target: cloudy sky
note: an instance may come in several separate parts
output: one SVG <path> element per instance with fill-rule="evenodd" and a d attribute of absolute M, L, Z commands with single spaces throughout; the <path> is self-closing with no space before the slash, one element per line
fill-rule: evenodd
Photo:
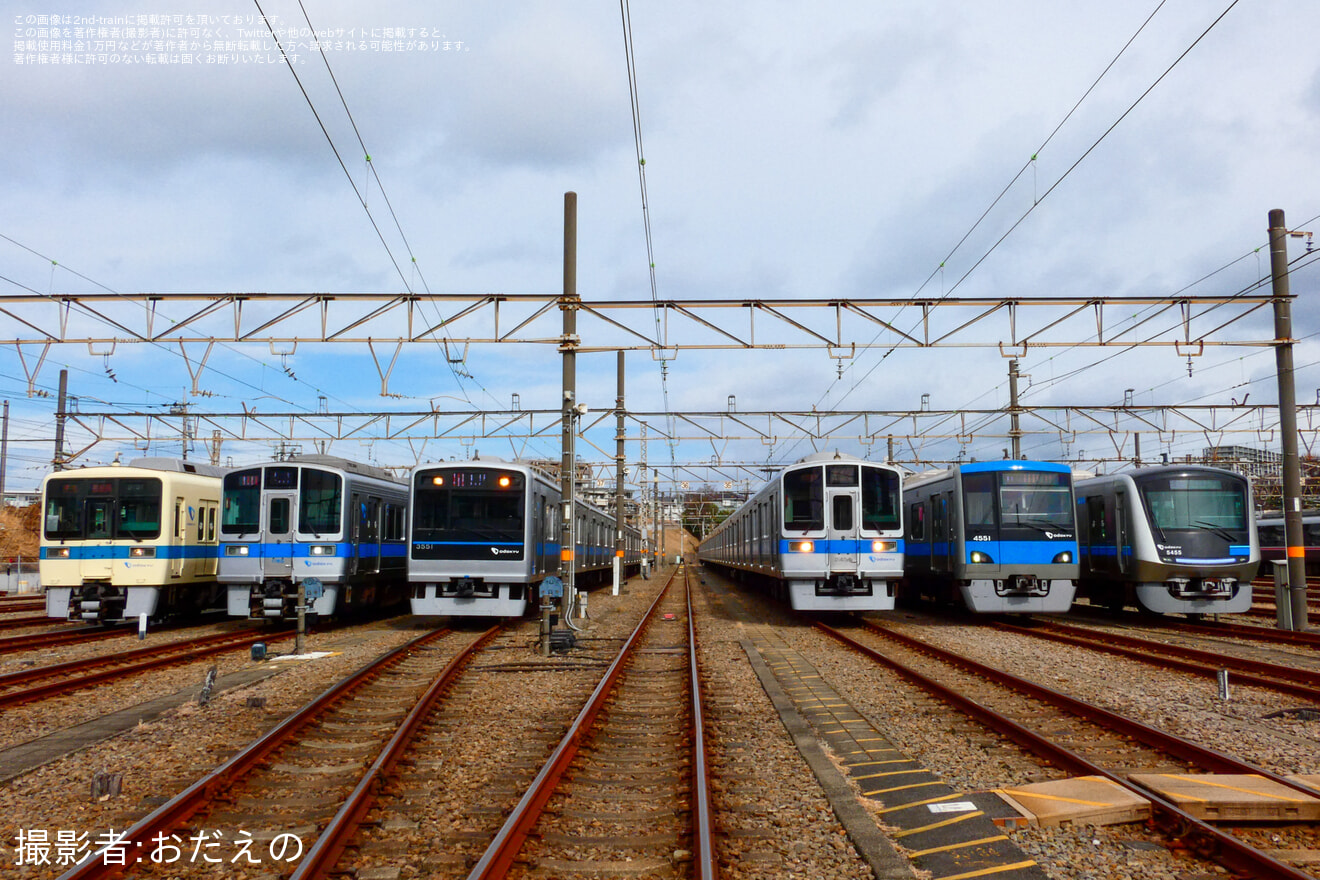
<path fill-rule="evenodd" d="M 1305 11 L 1280 0 L 1120 0 L 1103 4 L 952 0 L 823 3 L 635 4 L 628 10 L 649 215 L 643 215 L 622 11 L 617 5 L 572 2 L 303 4 L 326 49 L 342 103 L 296 2 L 144 4 L 74 0 L 63 5 L 11 3 L 0 103 L 6 169 L 0 193 L 0 295 L 186 292 L 555 294 L 561 287 L 563 193 L 578 193 L 578 291 L 585 300 L 651 300 L 671 300 L 1227 295 L 1247 290 L 1268 273 L 1267 212 L 1284 208 L 1290 228 L 1320 231 L 1320 64 Z M 435 343 L 416 343 L 401 353 L 386 396 L 366 346 L 219 345 L 204 369 L 197 398 L 177 347 L 55 345 L 35 377 L 35 387 L 53 395 L 63 366 L 82 411 L 157 410 L 185 401 L 197 412 L 451 410 L 556 409 L 561 363 L 553 345 L 475 345 L 453 370 Z M 839 362 L 824 351 L 683 351 L 665 365 L 643 351 L 628 354 L 630 409 L 661 412 L 748 411 L 920 410 L 990 409 L 1007 405 L 1007 361 L 996 348 L 895 349 L 880 347 Z M 1023 403 L 1047 406 L 1275 401 L 1273 352 L 1263 347 L 1210 347 L 1191 360 L 1168 349 L 1031 348 L 1021 358 Z M 26 393 L 39 346 L 0 348 L 0 393 L 11 402 L 9 489 L 35 485 L 50 464 L 53 399 Z M 527 441 L 338 441 L 332 452 L 395 466 L 473 453 L 558 457 L 558 431 Z M 668 426 L 662 418 L 648 431 L 650 461 L 793 461 L 813 444 L 776 428 L 774 442 L 655 441 Z M 1320 387 L 1316 268 L 1292 238 L 1298 403 Z M 904 441 L 899 457 L 999 457 L 1006 419 L 930 426 L 931 434 L 967 433 L 962 441 Z M 579 399 L 598 410 L 613 406 L 615 356 L 604 352 L 579 357 Z M 1064 438 L 1033 423 L 1023 449 L 1037 458 L 1111 454 L 1094 435 Z M 1143 439 L 1143 454 L 1196 452 L 1209 442 L 1277 444 L 1277 435 L 1216 437 L 1185 430 Z M 1219 331 L 1219 339 L 1269 339 L 1268 309 Z M 223 455 L 241 463 L 268 455 L 270 444 L 226 442 Z M 1007 337 L 1005 321 L 966 331 L 962 341 L 990 346 Z M 88 464 L 143 450 L 100 442 L 79 460 Z M 259 17 L 265 11 L 294 58 L 285 66 Z M 871 343 L 878 329 L 855 318 L 843 336 Z M 711 334 L 672 328 L 671 344 L 698 344 Z M 178 455 L 177 439 L 155 437 L 149 454 Z M 613 452 L 611 418 L 588 439 Z M 878 458 L 884 451 L 844 441 L 828 445 Z M 1144 328 L 1166 334 L 1178 317 L 1169 312 Z M 654 315 L 638 309 L 635 326 L 653 333 Z M 6 338 L 33 338 L 7 318 Z M 918 322 L 914 309 L 898 316 L 905 331 Z"/>

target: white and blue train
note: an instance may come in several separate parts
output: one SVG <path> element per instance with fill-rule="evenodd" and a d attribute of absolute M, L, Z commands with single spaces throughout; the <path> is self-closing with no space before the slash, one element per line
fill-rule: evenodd
<path fill-rule="evenodd" d="M 321 594 L 308 602 L 309 613 L 328 616 L 363 607 L 386 607 L 401 602 L 405 591 L 407 486 L 380 468 L 330 456 L 310 455 L 230 471 L 224 475 L 219 579 L 226 587 L 229 616 L 288 620 L 296 618 L 299 585 L 314 578 L 313 591 Z"/>
<path fill-rule="evenodd" d="M 704 538 L 697 551 L 701 562 L 763 585 L 797 611 L 861 611 L 893 609 L 895 600 L 894 585 L 903 574 L 902 475 L 897 468 L 835 453 L 817 453 L 786 468 Z"/>
<path fill-rule="evenodd" d="M 142 458 L 123 466 L 117 464 L 52 472 L 43 481 L 39 569 L 49 617 L 107 624 L 146 615 L 152 619 L 219 606 L 222 591 L 217 581 L 217 526 L 223 468 L 159 458 Z"/>
<path fill-rule="evenodd" d="M 907 510 L 907 545 L 905 589 L 911 594 L 949 603 L 959 602 L 976 613 L 1022 612 L 1064 613 L 1073 603 L 1079 571 L 1071 470 L 1067 466 L 1045 462 L 1001 460 L 963 464 L 906 479 L 904 500 Z"/>
<path fill-rule="evenodd" d="M 561 485 L 527 463 L 487 459 L 421 466 L 413 472 L 410 494 L 411 532 L 408 553 L 408 579 L 411 589 L 411 611 L 419 615 L 518 617 L 537 606 L 541 583 L 561 569 Z M 619 528 L 614 515 L 579 500 L 575 506 L 572 559 L 578 586 L 601 583 L 612 575 L 616 557 L 615 540 Z M 624 545 L 621 576 L 638 570 L 642 552 L 640 533 L 626 525 L 621 531 Z"/>
<path fill-rule="evenodd" d="M 1252 581 L 1262 556 L 1256 533 L 1250 483 L 1242 476 L 1222 469 L 1189 465 L 1168 465 L 1078 480 L 1076 489 L 1081 561 L 1079 595 L 1115 611 L 1129 605 L 1157 613 L 1215 614 L 1248 612 L 1252 604 Z"/>

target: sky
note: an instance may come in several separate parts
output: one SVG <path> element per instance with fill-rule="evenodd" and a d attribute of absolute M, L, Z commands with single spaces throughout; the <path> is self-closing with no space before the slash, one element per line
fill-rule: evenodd
<path fill-rule="evenodd" d="M 1320 232 L 1320 63 L 1303 10 L 1277 0 L 1124 0 L 1103 4 L 954 1 L 593 5 L 579 2 L 421 3 L 293 2 L 157 4 L 65 0 L 9 5 L 9 49 L 0 61 L 0 127 L 8 166 L 0 184 L 0 296 L 107 293 L 373 293 L 471 297 L 489 293 L 555 295 L 562 286 L 564 192 L 578 195 L 578 294 L 589 301 L 1212 296 L 1247 292 L 1269 275 L 1267 212 L 1283 208 L 1289 229 Z M 159 412 L 185 402 L 192 412 L 470 412 L 559 408 L 561 361 L 553 344 L 474 344 L 453 364 L 433 340 L 405 345 L 383 391 L 372 353 L 364 344 L 218 344 L 191 388 L 201 349 L 139 344 L 56 344 L 33 375 L 41 346 L 0 345 L 0 394 L 11 403 L 6 489 L 34 488 L 51 466 L 55 390 L 63 367 L 81 412 Z M 645 457 L 671 480 L 752 480 L 732 462 L 782 465 L 819 449 L 884 458 L 884 436 L 817 441 L 762 418 L 767 440 L 706 436 L 665 412 L 991 411 L 1009 404 L 1004 319 L 961 331 L 959 347 L 893 348 L 876 325 L 850 316 L 840 334 L 875 346 L 841 359 L 822 349 L 631 351 L 626 358 L 628 409 L 651 414 Z M 1269 346 L 1212 345 L 1200 351 L 1033 346 L 1018 355 L 1023 405 L 1093 407 L 1276 402 L 1275 359 Z M 558 431 L 538 422 L 536 438 L 388 439 L 369 429 L 330 445 L 330 453 L 393 467 L 476 455 L 559 459 Z M 1007 418 L 867 422 L 901 433 L 899 461 L 1001 457 Z M 1320 403 L 1318 274 L 1304 237 L 1289 239 L 1298 404 Z M 615 355 L 603 350 L 578 356 L 578 399 L 590 409 L 580 455 L 603 465 L 614 452 Z M 1024 455 L 1080 462 L 1131 453 L 1122 416 L 1112 437 L 1027 418 Z M 1143 456 L 1195 454 L 1212 443 L 1278 447 L 1277 419 L 1265 412 L 1248 435 L 1186 426 L 1144 435 Z M 178 436 L 97 441 L 75 425 L 65 442 L 77 465 L 181 452 Z M 1261 341 L 1273 337 L 1269 308 L 1241 313 L 1211 339 Z M 221 463 L 245 464 L 271 456 L 273 442 L 225 440 Z M 582 323 L 583 345 L 606 349 L 628 336 L 597 321 Z M 664 329 L 674 347 L 713 342 L 713 330 L 675 323 Z M 758 342 L 802 342 L 801 336 L 758 318 Z M 108 335 L 106 325 L 74 314 L 69 334 Z M 1117 306 L 1105 316 L 1110 330 L 1150 313 Z M 1179 318 L 1171 311 L 1142 326 L 1165 339 Z M 656 332 L 655 314 L 642 308 L 628 318 L 643 334 Z M 642 454 L 638 424 L 628 426 L 630 475 Z M 729 310 L 711 316 L 744 336 L 747 317 Z M 916 307 L 884 314 L 911 331 L 921 319 Z M 830 336 L 835 315 L 792 315 Z M 1084 315 L 1061 340 L 1095 334 L 1094 319 Z M 37 336 L 3 315 L 6 340 Z M 1054 318 L 1027 308 L 1018 320 L 1039 328 Z M 453 327 L 454 336 L 483 333 L 481 319 Z M 161 314 L 180 318 L 198 307 L 164 303 Z M 443 302 L 421 306 L 427 316 L 457 311 Z M 971 315 L 958 312 L 935 323 L 950 330 Z M 537 336 L 559 333 L 553 310 Z M 264 13 L 292 61 L 283 64 Z M 9 314 L 50 316 L 27 304 Z"/>

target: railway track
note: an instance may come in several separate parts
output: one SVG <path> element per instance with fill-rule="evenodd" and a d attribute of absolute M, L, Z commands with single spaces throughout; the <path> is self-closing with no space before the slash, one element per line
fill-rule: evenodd
<path fill-rule="evenodd" d="M 39 626 L 54 626 L 63 625 L 63 621 L 41 615 L 18 618 L 9 618 L 0 620 L 0 630 L 5 630 Z"/>
<path fill-rule="evenodd" d="M 381 730 L 392 730 L 408 708 L 453 667 L 453 662 L 494 633 L 494 629 L 460 647 L 439 645 L 451 632 L 436 629 L 378 658 L 326 691 L 237 754 L 126 830 L 115 847 L 103 848 L 60 876 L 64 880 L 115 877 L 131 866 L 136 876 L 180 876 L 180 866 L 166 859 L 153 859 L 164 842 L 178 840 L 192 828 L 206 840 L 215 828 L 215 841 L 230 845 L 244 837 L 265 843 L 283 838 L 282 848 L 294 847 L 299 856 L 316 834 L 318 822 L 328 821 L 346 793 L 361 778 L 363 767 L 381 748 Z M 258 812 L 276 825 L 252 832 L 250 822 Z M 211 864 L 181 866 L 205 874 Z M 228 835 L 220 827 L 237 829 Z"/>
<path fill-rule="evenodd" d="M 1261 880 L 1299 880 L 1309 876 L 1246 843 L 1241 839 L 1194 817 L 1180 807 L 1126 781 L 1131 772 L 1185 772 L 1188 765 L 1213 773 L 1253 774 L 1314 798 L 1318 792 L 1264 769 L 1034 683 L 867 621 L 851 633 L 819 623 L 815 626 L 841 642 L 895 671 L 1066 773 L 1104 777 L 1150 801 L 1154 822 L 1172 839 L 1232 871 Z"/>
<path fill-rule="evenodd" d="M 216 654 L 249 646 L 258 642 L 292 638 L 293 634 L 246 630 L 200 637 L 188 641 L 157 645 L 96 657 L 37 667 L 0 675 L 0 707 L 10 707 L 24 703 L 65 695 L 79 690 L 163 667 L 207 658 Z"/>
<path fill-rule="evenodd" d="M 1217 678 L 1222 670 L 1228 670 L 1234 682 L 1266 688 L 1313 702 L 1320 698 L 1320 670 L 1252 659 L 1218 651 L 1201 650 L 1183 645 L 1173 645 L 1155 640 L 1067 624 L 1059 621 L 1035 619 L 1029 625 L 998 621 L 991 623 L 996 629 L 1036 638 L 1041 638 L 1125 657 L 1162 668 L 1173 669 L 1209 678 Z"/>
<path fill-rule="evenodd" d="M 670 592 L 671 580 L 628 641 L 581 712 L 470 874 L 468 880 L 489 880 L 504 877 L 610 876 L 623 872 L 713 878 L 715 869 L 714 832 L 689 577 L 684 567 L 682 595 Z"/>

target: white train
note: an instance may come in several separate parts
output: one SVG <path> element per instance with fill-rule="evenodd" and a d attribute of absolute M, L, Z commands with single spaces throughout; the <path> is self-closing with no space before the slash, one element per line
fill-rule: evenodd
<path fill-rule="evenodd" d="M 170 459 L 146 458 L 133 460 L 127 466 L 113 465 L 52 472 L 42 481 L 42 521 L 39 564 L 48 617 L 106 623 L 147 616 L 156 620 L 174 613 L 217 607 L 222 594 L 217 579 L 218 548 L 217 529 L 221 495 L 221 468 Z"/>
<path fill-rule="evenodd" d="M 380 468 L 331 456 L 311 455 L 229 471 L 224 477 L 219 581 L 226 586 L 229 616 L 282 619 L 295 619 L 299 584 L 315 578 L 322 592 L 308 605 L 312 614 L 328 616 L 360 607 L 385 607 L 402 602 L 405 587 L 407 486 Z"/>
<path fill-rule="evenodd" d="M 831 611 L 885 610 L 894 608 L 894 584 L 903 575 L 902 476 L 897 468 L 835 453 L 817 453 L 786 468 L 716 528 L 702 542 L 697 552 L 702 564 L 719 567 L 768 587 L 776 597 L 788 601 L 794 610 Z"/>
<path fill-rule="evenodd" d="M 1076 485 L 1081 563 L 1079 591 L 1093 603 L 1117 609 L 1130 605 L 1158 613 L 1242 613 L 1251 609 L 1253 581 L 1261 556 L 1253 515 L 1251 486 L 1244 477 L 1225 470 L 1201 466 L 1171 465 L 1145 468 L 1081 480 Z"/>
<path fill-rule="evenodd" d="M 561 492 L 559 484 L 526 463 L 486 460 L 422 466 L 414 471 L 410 491 L 411 529 L 408 563 L 412 613 L 422 615 L 518 617 L 536 605 L 539 585 L 559 570 L 561 558 Z M 580 501 L 575 505 L 574 544 L 575 577 L 581 586 L 602 582 L 612 575 L 615 555 L 616 520 L 612 514 Z M 641 539 L 634 529 L 624 528 L 624 571 L 635 571 L 641 563 Z"/>

